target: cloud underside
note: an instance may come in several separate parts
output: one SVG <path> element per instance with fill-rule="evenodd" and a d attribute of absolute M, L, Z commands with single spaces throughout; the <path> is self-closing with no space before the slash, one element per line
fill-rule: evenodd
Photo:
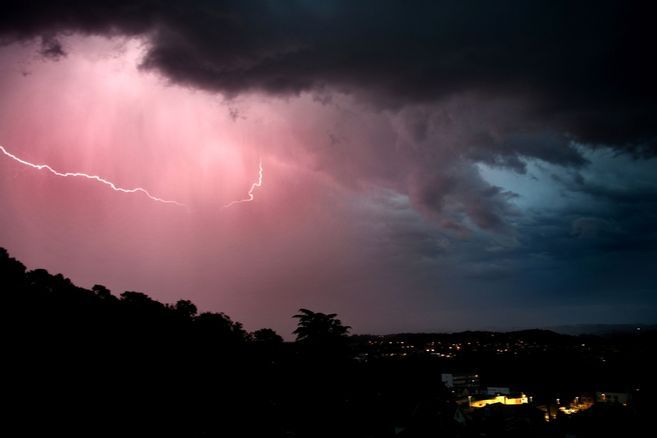
<path fill-rule="evenodd" d="M 176 2 L 119 0 L 79 2 L 55 1 L 5 3 L 0 21 L 0 34 L 7 41 L 41 37 L 41 55 L 55 60 L 67 55 L 57 36 L 68 33 L 139 36 L 149 43 L 141 68 L 157 71 L 174 83 L 231 96 L 254 92 L 285 96 L 313 93 L 329 102 L 332 93 L 345 94 L 376 112 L 386 113 L 396 139 L 392 146 L 403 151 L 393 164 L 380 163 L 380 145 L 362 154 L 368 161 L 355 171 L 360 177 L 382 180 L 411 199 L 418 210 L 445 227 L 463 231 L 466 222 L 482 229 L 504 230 L 515 213 L 508 202 L 515 194 L 484 182 L 472 164 L 480 162 L 524 172 L 527 158 L 577 168 L 586 164 L 585 158 L 572 146 L 574 142 L 595 147 L 602 145 L 640 157 L 653 157 L 657 152 L 656 87 L 657 59 L 652 41 L 657 41 L 657 29 L 652 22 L 657 6 L 614 1 L 584 2 L 482 2 L 475 7 L 462 2 L 330 1 L 267 2 L 217 1 Z M 371 147 L 356 145 L 345 137 L 342 148 Z M 338 144 L 343 133 L 331 133 L 331 143 Z M 327 163 L 336 160 L 328 154 L 320 159 Z"/>
<path fill-rule="evenodd" d="M 583 143 L 600 143 L 655 152 L 656 59 L 653 41 L 657 40 L 657 31 L 652 22 L 656 5 L 608 1 L 579 3 L 552 1 L 467 4 L 460 2 L 417 2 L 411 5 L 395 1 L 360 2 L 338 1 L 261 2 L 221 1 L 174 2 L 170 1 L 82 1 L 4 2 L 0 31 L 6 38 L 47 37 L 46 54 L 59 57 L 64 51 L 53 40 L 53 36 L 65 31 L 92 34 L 146 35 L 151 44 L 143 65 L 159 71 L 175 82 L 235 95 L 252 89 L 277 94 L 292 94 L 325 87 L 356 93 L 378 105 L 394 107 L 411 103 L 433 102 L 462 92 L 475 92 L 485 96 L 512 96 L 527 101 L 536 118 L 558 131 L 565 131 Z"/>

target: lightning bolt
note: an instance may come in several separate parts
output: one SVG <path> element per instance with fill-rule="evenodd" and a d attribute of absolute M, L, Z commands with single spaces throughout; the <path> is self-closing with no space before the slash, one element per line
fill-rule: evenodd
<path fill-rule="evenodd" d="M 258 181 L 252 184 L 248 192 L 248 197 L 240 200 L 233 201 L 225 205 L 224 204 L 224 209 L 236 204 L 250 202 L 254 200 L 254 194 L 255 189 L 261 187 L 263 182 L 263 170 L 262 161 L 260 158 L 259 163 Z"/>
<path fill-rule="evenodd" d="M 80 177 L 96 181 L 108 186 L 114 191 L 126 193 L 132 193 L 141 192 L 149 198 L 154 201 L 167 204 L 172 204 L 184 207 L 185 205 L 176 201 L 163 199 L 152 195 L 148 190 L 140 187 L 130 189 L 122 188 L 107 180 L 101 177 L 78 172 L 59 172 L 47 165 L 43 164 L 35 164 L 24 160 L 14 155 L 8 151 L 0 144 L 0 151 L 6 156 L 23 165 L 39 170 L 46 170 L 57 176 L 64 177 Z"/>

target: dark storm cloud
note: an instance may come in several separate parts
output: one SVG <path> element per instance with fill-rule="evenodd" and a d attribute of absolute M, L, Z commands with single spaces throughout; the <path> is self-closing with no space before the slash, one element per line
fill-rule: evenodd
<path fill-rule="evenodd" d="M 67 55 L 66 54 L 61 43 L 57 39 L 50 37 L 43 37 L 41 43 L 41 47 L 38 53 L 45 58 L 56 61 Z"/>
<path fill-rule="evenodd" d="M 657 216 L 657 159 L 638 161 L 630 157 L 614 157 L 610 150 L 599 150 L 586 156 L 591 160 L 589 167 L 582 170 L 561 170 L 561 175 L 552 175 L 563 197 L 569 201 L 565 204 L 540 211 L 533 211 L 524 217 L 518 227 L 522 245 L 513 249 L 517 257 L 524 258 L 534 254 L 540 254 L 554 260 L 568 263 L 584 263 L 588 260 L 613 260 L 619 263 L 634 260 L 637 266 L 642 266 L 653 257 L 657 247 L 657 231 L 654 226 Z"/>
<path fill-rule="evenodd" d="M 280 234 L 258 222 L 253 242 L 240 238 L 235 263 L 212 253 L 221 244 L 203 239 L 200 259 L 213 260 L 201 269 L 213 285 L 221 265 L 237 303 L 261 290 L 285 291 L 308 290 L 322 303 L 346 301 L 354 320 L 374 313 L 370 303 L 388 299 L 396 319 L 406 310 L 407 319 L 433 325 L 439 310 L 467 310 L 470 325 L 490 318 L 492 313 L 505 321 L 512 313 L 538 315 L 571 303 L 576 318 L 602 303 L 610 309 L 604 318 L 629 308 L 626 319 L 641 318 L 657 307 L 653 265 L 657 246 L 657 158 L 656 83 L 654 5 L 634 2 L 509 1 L 505 2 L 431 1 L 147 1 L 0 1 L 0 43 L 34 39 L 36 51 L 63 64 L 75 56 L 76 35 L 140 36 L 147 42 L 142 67 L 159 73 L 173 83 L 236 97 L 226 102 L 227 115 L 235 122 L 259 130 L 260 124 L 247 125 L 260 113 L 239 101 L 266 101 L 282 120 L 283 140 L 265 146 L 272 159 L 330 181 L 310 193 L 281 183 L 275 187 L 308 208 Z M 275 280 L 250 274 L 247 284 L 227 267 L 249 265 L 254 259 Z M 325 220 L 349 222 L 348 238 L 337 238 Z M 285 265 L 287 251 L 311 273 L 299 279 L 297 263 Z M 506 178 L 489 179 L 482 167 L 504 173 Z M 272 203 L 273 183 L 259 200 Z M 295 99 L 268 99 L 264 94 L 287 97 Z M 599 158 L 602 151 L 610 151 L 608 160 Z M 310 209 L 323 214 L 308 217 Z"/>
<path fill-rule="evenodd" d="M 333 89 L 354 93 L 374 104 L 395 108 L 411 103 L 431 102 L 464 92 L 472 92 L 482 96 L 514 96 L 527 102 L 528 118 L 543 128 L 566 134 L 584 143 L 613 145 L 640 154 L 657 153 L 657 122 L 655 113 L 657 65 L 654 46 L 657 34 L 653 21 L 657 11 L 654 2 L 603 1 L 587 2 L 553 1 L 464 2 L 432 1 L 293 1 L 289 2 L 197 1 L 74 1 L 2 1 L 0 32 L 10 39 L 68 31 L 96 34 L 146 35 L 152 42 L 143 66 L 160 71 L 174 82 L 233 95 L 254 90 L 277 94 L 293 94 L 309 90 Z M 421 136 L 422 126 L 416 127 Z"/>
<path fill-rule="evenodd" d="M 487 184 L 479 178 L 473 167 L 465 164 L 451 163 L 450 168 L 438 169 L 427 169 L 428 173 L 422 174 L 416 174 L 416 178 L 410 183 L 410 196 L 415 202 L 417 208 L 428 216 L 436 215 L 435 219 L 443 226 L 463 233 L 466 229 L 463 225 L 467 218 L 480 228 L 501 231 L 507 231 L 504 219 L 514 214 L 507 201 L 515 195 L 492 185 Z"/>

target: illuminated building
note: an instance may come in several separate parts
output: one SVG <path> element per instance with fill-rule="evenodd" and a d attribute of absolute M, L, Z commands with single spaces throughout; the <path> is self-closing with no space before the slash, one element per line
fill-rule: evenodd
<path fill-rule="evenodd" d="M 520 405 L 529 403 L 529 398 L 523 393 L 517 396 L 503 395 L 498 395 L 482 399 L 473 399 L 471 396 L 469 399 L 469 406 L 473 408 L 481 408 L 490 405 L 499 403 L 505 405 Z"/>

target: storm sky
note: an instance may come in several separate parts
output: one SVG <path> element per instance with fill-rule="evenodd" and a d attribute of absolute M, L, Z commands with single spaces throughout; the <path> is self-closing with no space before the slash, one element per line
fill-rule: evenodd
<path fill-rule="evenodd" d="M 657 37 L 655 4 L 627 1 L 448 2 L 444 1 L 105 1 L 54 1 L 0 1 L 0 145 L 19 158 L 63 172 L 85 172 L 126 188 L 142 187 L 154 196 L 184 204 L 162 204 L 139 193 L 121 193 L 90 179 L 58 176 L 26 166 L 0 153 L 0 245 L 29 266 L 62 273 L 84 288 L 103 283 L 115 293 L 136 289 L 166 302 L 190 298 L 202 310 L 223 311 L 251 330 L 270 326 L 288 338 L 295 321 L 290 318 L 299 307 L 337 314 L 358 333 L 520 328 L 579 323 L 654 323 L 657 310 Z M 262 184 L 252 190 L 253 201 L 224 206 L 246 198 L 257 179 L 262 162 Z"/>

